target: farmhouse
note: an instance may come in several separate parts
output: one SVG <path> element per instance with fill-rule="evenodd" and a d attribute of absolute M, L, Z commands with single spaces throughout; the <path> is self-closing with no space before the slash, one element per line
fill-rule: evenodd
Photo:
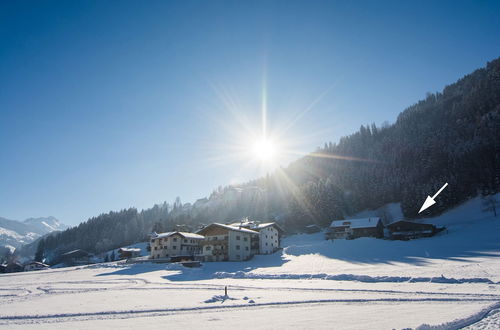
<path fill-rule="evenodd" d="M 201 241 L 201 253 L 199 257 L 203 261 L 237 261 L 250 259 L 254 254 L 252 247 L 252 243 L 258 242 L 259 232 L 238 226 L 226 225 L 217 223 L 213 223 L 198 231 L 197 234 L 205 236 L 205 240 Z M 258 250 L 258 245 L 256 247 Z"/>
<path fill-rule="evenodd" d="M 200 250 L 200 246 L 199 242 L 203 240 L 204 236 L 192 233 L 174 231 L 176 232 L 169 232 L 157 234 L 155 233 L 151 236 L 150 243 L 151 250 L 150 255 L 150 259 L 167 259 L 172 261 L 175 260 L 193 260 L 195 255 L 199 254 Z"/>
<path fill-rule="evenodd" d="M 357 219 L 341 220 L 333 220 L 326 235 L 326 239 L 337 239 L 341 238 L 348 239 L 353 239 L 361 237 L 372 237 L 383 238 L 383 225 L 381 219 L 377 217 L 370 218 Z"/>
<path fill-rule="evenodd" d="M 429 237 L 434 235 L 445 228 L 436 228 L 436 226 L 429 224 L 403 220 L 399 220 L 391 223 L 386 226 L 389 231 L 389 238 L 397 240 L 406 240 L 416 238 L 425 237 Z"/>
<path fill-rule="evenodd" d="M 25 264 L 24 265 L 24 271 L 32 271 L 48 269 L 49 267 L 48 265 L 40 262 L 34 261 L 32 261 Z"/>

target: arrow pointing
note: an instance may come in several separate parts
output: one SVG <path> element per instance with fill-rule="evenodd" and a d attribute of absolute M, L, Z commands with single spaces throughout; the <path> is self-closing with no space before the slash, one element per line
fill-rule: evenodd
<path fill-rule="evenodd" d="M 448 183 L 445 183 L 437 192 L 434 196 L 431 197 L 429 196 L 428 195 L 420 210 L 418 213 L 420 213 L 423 211 L 436 203 L 434 199 L 448 186 Z"/>

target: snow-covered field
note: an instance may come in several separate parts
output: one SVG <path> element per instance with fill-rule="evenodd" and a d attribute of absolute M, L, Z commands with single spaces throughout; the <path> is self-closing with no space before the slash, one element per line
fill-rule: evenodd
<path fill-rule="evenodd" d="M 16 329 L 45 328 L 141 328 L 145 329 L 200 328 L 337 328 L 342 329 L 463 328 L 500 329 L 500 219 L 480 212 L 480 201 L 475 199 L 436 219 L 425 220 L 446 224 L 449 230 L 435 237 L 409 241 L 390 241 L 364 238 L 350 241 L 324 241 L 322 234 L 298 235 L 284 239 L 283 250 L 272 255 L 255 257 L 249 262 L 206 263 L 200 269 L 189 269 L 176 265 L 134 264 L 112 263 L 25 273 L 0 275 L 0 326 Z M 224 296 L 224 286 L 228 286 L 228 297 Z"/>

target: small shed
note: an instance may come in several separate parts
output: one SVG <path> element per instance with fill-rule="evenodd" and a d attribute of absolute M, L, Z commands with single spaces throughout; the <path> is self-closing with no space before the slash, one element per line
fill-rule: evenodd
<path fill-rule="evenodd" d="M 318 225 L 314 224 L 312 224 L 304 227 L 304 232 L 309 234 L 316 233 L 320 232 L 321 230 L 321 229 Z"/>
<path fill-rule="evenodd" d="M 118 254 L 120 259 L 124 259 L 135 258 L 140 256 L 141 250 L 140 248 L 121 248 L 118 250 Z"/>
<path fill-rule="evenodd" d="M 11 262 L 2 265 L 1 270 L 2 272 L 7 273 L 21 272 L 24 270 L 23 265 L 20 264 L 20 263 L 13 261 L 15 262 Z"/>

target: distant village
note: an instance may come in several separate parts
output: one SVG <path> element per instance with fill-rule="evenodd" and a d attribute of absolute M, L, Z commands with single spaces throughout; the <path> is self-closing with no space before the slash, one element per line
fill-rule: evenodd
<path fill-rule="evenodd" d="M 152 233 L 146 248 L 149 255 L 144 256 L 144 251 L 136 247 L 124 247 L 117 250 L 117 260 L 125 260 L 129 263 L 147 262 L 162 263 L 172 263 L 177 262 L 189 267 L 199 267 L 202 262 L 247 261 L 255 255 L 272 254 L 281 248 L 281 240 L 285 232 L 283 228 L 275 222 L 267 222 L 263 223 L 246 218 L 238 222 L 224 224 L 215 223 L 204 226 L 193 232 L 189 232 L 186 228 L 174 231 L 162 233 Z M 404 220 L 400 220 L 384 225 L 382 220 L 379 216 L 359 219 L 333 220 L 325 232 L 324 239 L 330 240 L 345 239 L 349 240 L 364 237 L 395 240 L 406 240 L 432 236 L 445 229 L 429 224 Z M 68 266 L 83 265 L 108 261 L 108 254 L 104 259 L 95 256 L 83 250 L 75 250 L 64 253 L 61 257 L 61 266 Z M 24 264 L 13 261 L 0 265 L 0 273 L 43 270 L 50 267 L 42 262 L 30 261 Z M 309 225 L 304 228 L 304 233 L 320 233 L 323 229 L 315 225 Z M 115 260 L 114 253 L 111 261 Z"/>

